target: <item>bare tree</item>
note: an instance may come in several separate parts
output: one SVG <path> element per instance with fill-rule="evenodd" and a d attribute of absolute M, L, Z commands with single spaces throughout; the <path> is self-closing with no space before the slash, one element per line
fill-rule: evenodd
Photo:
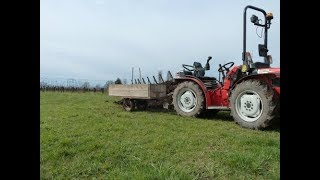
<path fill-rule="evenodd" d="M 115 82 L 115 84 L 122 84 L 121 79 L 119 78 L 117 78 Z"/>
<path fill-rule="evenodd" d="M 96 89 L 100 89 L 101 87 L 100 83 L 99 85 L 98 83 L 95 87 Z"/>
<path fill-rule="evenodd" d="M 122 84 L 127 84 L 127 79 L 123 79 L 122 83 L 123 82 Z"/>
<path fill-rule="evenodd" d="M 90 83 L 88 82 L 84 82 L 84 84 L 80 87 L 88 89 L 90 88 Z"/>
<path fill-rule="evenodd" d="M 88 82 L 83 82 L 85 83 L 81 86 L 83 90 L 84 91 L 89 91 L 90 85 L 90 83 Z"/>
<path fill-rule="evenodd" d="M 114 82 L 110 80 L 108 80 L 104 86 L 104 88 L 108 89 L 106 88 L 108 88 L 110 84 L 114 84 Z"/>

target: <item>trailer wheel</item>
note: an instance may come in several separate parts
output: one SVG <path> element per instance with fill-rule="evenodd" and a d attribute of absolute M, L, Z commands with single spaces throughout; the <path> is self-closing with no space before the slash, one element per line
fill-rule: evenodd
<path fill-rule="evenodd" d="M 123 108 L 127 111 L 133 111 L 135 107 L 134 101 L 130 99 L 127 98 L 123 100 Z"/>
<path fill-rule="evenodd" d="M 204 96 L 201 89 L 200 89 L 198 85 L 194 83 L 189 81 L 187 81 L 180 83 L 175 89 L 173 95 L 173 102 L 174 108 L 177 113 L 178 114 L 182 116 L 192 116 L 197 117 L 202 113 L 204 106 Z"/>
<path fill-rule="evenodd" d="M 253 129 L 260 129 L 268 127 L 271 123 L 275 116 L 275 104 L 273 100 L 274 93 L 272 89 L 265 84 L 257 80 L 248 80 L 238 84 L 232 92 L 230 100 L 231 109 L 231 113 L 236 123 L 238 123 L 241 127 Z"/>

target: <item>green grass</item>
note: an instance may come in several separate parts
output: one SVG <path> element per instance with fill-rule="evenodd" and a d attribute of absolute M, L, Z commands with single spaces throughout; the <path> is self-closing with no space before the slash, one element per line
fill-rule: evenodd
<path fill-rule="evenodd" d="M 40 96 L 40 179 L 280 179 L 280 134 L 278 130 L 257 131 L 242 128 L 233 122 L 228 112 L 219 112 L 214 119 L 199 119 L 179 116 L 172 112 L 155 111 L 125 112 L 120 105 L 113 103 L 120 98 L 109 97 L 100 93 L 64 93 L 42 92 Z"/>

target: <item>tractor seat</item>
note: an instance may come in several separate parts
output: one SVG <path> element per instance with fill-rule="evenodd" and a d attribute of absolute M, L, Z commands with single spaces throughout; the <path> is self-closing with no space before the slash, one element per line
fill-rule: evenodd
<path fill-rule="evenodd" d="M 270 68 L 270 64 L 261 62 L 257 62 L 253 63 L 252 58 L 250 52 L 246 52 L 245 55 L 245 60 L 250 63 L 251 68 L 257 69 L 262 68 Z"/>
<path fill-rule="evenodd" d="M 258 62 L 253 63 L 251 64 L 251 68 L 257 68 L 255 69 L 266 68 L 270 68 L 270 64 L 266 63 Z"/>
<path fill-rule="evenodd" d="M 203 77 L 205 75 L 205 71 L 201 64 L 202 63 L 196 62 L 195 61 L 193 65 L 194 67 L 194 76 L 198 77 L 199 78 Z"/>
<path fill-rule="evenodd" d="M 215 77 L 211 77 L 203 76 L 199 77 L 195 76 L 198 78 L 203 81 L 216 81 L 216 78 Z M 178 72 L 179 76 L 186 76 L 184 75 L 194 76 L 192 72 L 190 71 L 183 70 L 183 72 L 179 72 L 179 74 Z"/>
<path fill-rule="evenodd" d="M 192 75 L 194 74 L 190 71 L 183 70 L 183 74 L 186 75 Z"/>

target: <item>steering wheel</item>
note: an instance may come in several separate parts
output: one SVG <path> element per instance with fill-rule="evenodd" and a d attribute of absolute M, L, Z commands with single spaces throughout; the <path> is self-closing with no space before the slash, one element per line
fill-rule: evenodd
<path fill-rule="evenodd" d="M 189 71 L 193 71 L 195 69 L 189 69 L 188 67 L 194 68 L 192 67 L 194 66 L 183 64 L 182 63 L 183 68 L 184 68 Z"/>
<path fill-rule="evenodd" d="M 218 72 L 222 72 L 225 71 L 228 73 L 230 69 L 234 64 L 234 62 L 231 62 L 227 63 L 219 67 Z"/>

